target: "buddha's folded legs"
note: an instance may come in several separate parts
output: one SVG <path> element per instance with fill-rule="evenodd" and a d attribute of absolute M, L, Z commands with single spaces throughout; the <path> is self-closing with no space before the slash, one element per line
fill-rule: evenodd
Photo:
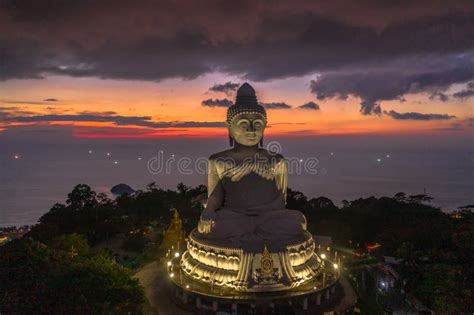
<path fill-rule="evenodd" d="M 278 210 L 266 212 L 259 216 L 255 232 L 255 234 L 264 239 L 278 240 L 287 239 L 296 236 L 301 236 L 306 229 L 306 219 L 300 211 L 283 209 L 282 210 Z"/>
<path fill-rule="evenodd" d="M 230 238 L 240 236 L 258 235 L 265 236 L 273 236 L 277 239 L 283 238 L 297 234 L 300 234 L 306 230 L 306 220 L 303 214 L 299 211 L 286 209 L 263 212 L 258 215 L 247 215 L 234 211 L 224 209 L 216 212 L 215 224 L 211 233 L 212 237 L 217 238 Z"/>
<path fill-rule="evenodd" d="M 240 238 L 247 237 L 254 234 L 257 222 L 258 221 L 256 216 L 248 216 L 244 214 L 230 210 L 223 209 L 216 212 L 215 224 L 209 236 L 210 238 L 219 239 L 227 239 Z"/>
<path fill-rule="evenodd" d="M 263 250 L 263 246 L 267 245 L 270 250 L 282 250 L 286 245 L 305 240 L 306 220 L 304 216 L 301 212 L 287 209 L 266 211 L 256 215 L 248 215 L 227 209 L 223 209 L 216 212 L 215 224 L 209 234 L 201 234 L 202 239 L 206 239 L 222 246 L 226 246 L 241 248 L 252 251 L 259 251 Z"/>

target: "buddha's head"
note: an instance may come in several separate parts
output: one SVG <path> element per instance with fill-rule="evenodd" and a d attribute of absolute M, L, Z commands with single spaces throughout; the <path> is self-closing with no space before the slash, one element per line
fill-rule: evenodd
<path fill-rule="evenodd" d="M 267 121 L 265 108 L 258 104 L 254 89 L 248 83 L 244 83 L 238 90 L 235 104 L 230 107 L 227 112 L 227 123 L 231 145 L 233 141 L 245 146 L 254 146 L 259 144 L 262 140 Z"/>

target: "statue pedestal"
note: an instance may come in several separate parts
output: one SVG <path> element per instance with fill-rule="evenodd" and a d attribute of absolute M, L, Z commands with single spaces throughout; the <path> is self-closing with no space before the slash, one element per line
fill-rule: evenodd
<path fill-rule="evenodd" d="M 266 247 L 261 253 L 247 252 L 240 248 L 224 247 L 215 245 L 199 238 L 199 233 L 195 230 L 190 233 L 187 245 L 187 251 L 182 255 L 180 264 L 182 270 L 188 278 L 216 287 L 231 289 L 244 292 L 265 292 L 285 290 L 297 287 L 321 275 L 323 268 L 323 261 L 315 254 L 315 244 L 310 233 L 306 232 L 305 240 L 299 243 L 288 245 L 285 250 L 277 252 L 269 252 Z"/>
<path fill-rule="evenodd" d="M 199 308 L 209 310 L 221 310 L 237 314 L 237 309 L 250 314 L 257 309 L 263 312 L 273 307 L 282 310 L 288 307 L 302 309 L 317 309 L 321 311 L 331 310 L 341 301 L 342 293 L 339 283 L 339 271 L 328 261 L 322 260 L 315 251 L 315 245 L 312 237 L 308 232 L 305 241 L 287 246 L 284 251 L 271 252 L 265 248 L 262 252 L 247 252 L 240 248 L 230 248 L 214 245 L 199 239 L 199 233 L 192 231 L 189 236 L 186 251 L 178 258 L 173 258 L 167 266 L 172 291 L 177 294 L 171 295 L 180 297 L 175 302 L 186 308 Z M 322 296 L 330 298 L 323 300 Z"/>

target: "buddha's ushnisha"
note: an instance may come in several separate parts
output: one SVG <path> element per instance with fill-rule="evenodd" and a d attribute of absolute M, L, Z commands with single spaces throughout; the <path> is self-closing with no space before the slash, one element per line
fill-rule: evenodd
<path fill-rule="evenodd" d="M 242 248 L 248 251 L 261 252 L 266 244 L 271 251 L 277 251 L 282 249 L 286 246 L 305 239 L 306 221 L 304 215 L 298 211 L 285 209 L 288 171 L 284 158 L 279 154 L 261 148 L 264 131 L 267 123 L 267 117 L 265 109 L 258 104 L 254 89 L 246 82 L 238 90 L 235 104 L 228 109 L 226 122 L 228 129 L 231 149 L 214 154 L 209 158 L 208 171 L 208 202 L 198 225 L 199 237 L 209 243 L 221 246 Z"/>

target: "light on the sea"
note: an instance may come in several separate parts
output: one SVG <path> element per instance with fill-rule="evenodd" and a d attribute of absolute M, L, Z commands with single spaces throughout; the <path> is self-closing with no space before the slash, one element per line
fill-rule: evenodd
<path fill-rule="evenodd" d="M 108 156 L 111 156 L 111 153 L 109 152 L 108 151 L 106 155 Z"/>
<path fill-rule="evenodd" d="M 14 155 L 14 159 L 19 159 L 20 158 L 19 155 Z"/>
<path fill-rule="evenodd" d="M 319 256 L 323 259 L 326 259 L 326 255 L 323 253 Z"/>
<path fill-rule="evenodd" d="M 301 162 L 303 162 L 303 159 L 298 160 Z"/>
<path fill-rule="evenodd" d="M 94 152 L 91 150 L 89 150 L 88 153 L 91 154 Z"/>
<path fill-rule="evenodd" d="M 330 155 L 333 156 L 334 154 L 334 152 L 331 152 Z"/>
<path fill-rule="evenodd" d="M 142 157 L 138 157 L 138 160 L 141 161 L 142 159 Z"/>
<path fill-rule="evenodd" d="M 377 162 L 381 162 L 382 160 L 379 158 L 377 158 Z"/>
<path fill-rule="evenodd" d="M 118 164 L 119 162 L 118 161 L 114 161 L 114 164 Z"/>
<path fill-rule="evenodd" d="M 386 157 L 389 158 L 390 158 L 390 154 L 387 154 Z"/>
<path fill-rule="evenodd" d="M 175 252 L 174 256 L 177 258 L 180 256 L 179 252 Z"/>
<path fill-rule="evenodd" d="M 336 270 L 337 269 L 339 268 L 338 264 L 334 263 L 336 264 L 333 264 L 333 266 Z"/>

